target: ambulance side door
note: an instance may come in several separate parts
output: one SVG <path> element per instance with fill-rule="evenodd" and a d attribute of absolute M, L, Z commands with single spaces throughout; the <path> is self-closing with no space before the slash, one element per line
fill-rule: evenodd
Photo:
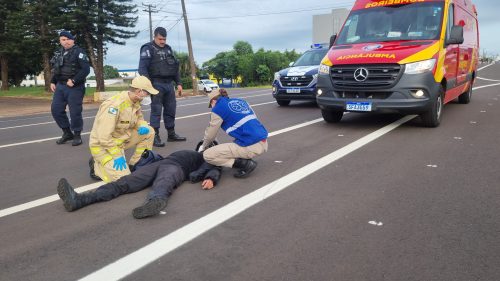
<path fill-rule="evenodd" d="M 451 44 L 446 47 L 446 53 L 444 65 L 445 69 L 445 76 L 448 85 L 447 90 L 449 90 L 457 85 L 457 74 L 459 51 L 459 44 Z M 448 40 L 451 34 L 451 29 L 454 24 L 455 16 L 454 5 L 450 4 L 448 11 L 448 17 L 446 31 L 446 41 Z"/>

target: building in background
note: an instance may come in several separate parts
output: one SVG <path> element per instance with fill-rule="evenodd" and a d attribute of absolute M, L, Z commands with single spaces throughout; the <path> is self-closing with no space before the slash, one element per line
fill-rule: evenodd
<path fill-rule="evenodd" d="M 313 16 L 313 43 L 329 43 L 330 37 L 334 34 L 338 34 L 341 28 L 349 13 L 349 9 L 334 9 L 330 14 L 316 15 Z"/>

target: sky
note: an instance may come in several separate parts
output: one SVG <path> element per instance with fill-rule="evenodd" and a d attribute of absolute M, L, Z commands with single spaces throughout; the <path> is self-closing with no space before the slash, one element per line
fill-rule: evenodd
<path fill-rule="evenodd" d="M 312 43 L 312 23 L 313 15 L 330 14 L 332 9 L 341 8 L 351 9 L 354 0 L 212 0 L 185 0 L 187 14 L 195 61 L 200 67 L 204 62 L 214 57 L 217 53 L 231 50 L 236 41 L 247 41 L 252 45 L 254 52 L 259 49 L 283 51 L 294 49 L 299 52 L 307 50 Z M 167 28 L 167 43 L 177 52 L 188 52 L 184 21 L 182 19 L 181 0 L 152 0 L 148 2 L 133 0 L 138 6 L 138 20 L 135 29 L 140 31 L 137 37 L 127 40 L 125 45 L 109 45 L 105 63 L 120 69 L 136 69 L 138 65 L 140 47 L 149 41 L 149 16 L 142 4 L 153 4 L 158 12 L 152 14 L 152 22 L 153 28 L 160 26 Z M 480 38 L 480 48 L 490 54 L 500 55 L 500 6 L 497 0 L 472 0 L 476 5 L 479 16 Z"/>

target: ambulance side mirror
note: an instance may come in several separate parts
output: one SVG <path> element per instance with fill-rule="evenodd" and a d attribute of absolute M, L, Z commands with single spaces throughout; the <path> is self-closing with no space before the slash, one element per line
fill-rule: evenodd
<path fill-rule="evenodd" d="M 447 41 L 446 42 L 447 45 L 456 44 L 462 44 L 464 41 L 463 30 L 463 26 L 459 25 L 453 25 L 451 29 L 450 35 Z"/>
<path fill-rule="evenodd" d="M 332 47 L 337 37 L 337 34 L 333 34 L 330 38 L 329 47 L 329 49 Z"/>

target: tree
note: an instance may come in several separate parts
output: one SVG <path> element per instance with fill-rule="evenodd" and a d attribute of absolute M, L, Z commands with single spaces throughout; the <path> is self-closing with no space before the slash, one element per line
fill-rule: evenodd
<path fill-rule="evenodd" d="M 268 66 L 266 65 L 258 65 L 256 69 L 257 76 L 260 83 L 268 83 L 270 82 L 271 72 Z"/>
<path fill-rule="evenodd" d="M 133 0 L 76 0 L 68 3 L 65 13 L 67 18 L 67 23 L 66 28 L 74 31 L 82 37 L 79 42 L 83 42 L 96 77 L 96 91 L 104 91 L 104 68 L 103 64 L 106 51 L 106 44 L 111 43 L 121 45 L 126 43 L 120 39 L 127 39 L 135 37 L 138 33 L 137 31 L 130 31 L 129 28 L 135 27 L 137 20 L 137 9 L 135 4 L 130 4 Z"/>
<path fill-rule="evenodd" d="M 22 1 L 18 0 L 9 1 L 7 0 L 1 0 L 0 3 L 0 68 L 1 74 L 0 74 L 2 83 L 1 90 L 6 92 L 9 88 L 9 60 L 20 53 L 18 48 L 21 41 L 23 41 L 23 32 L 21 32 L 23 28 L 23 22 L 24 20 L 22 8 Z"/>
<path fill-rule="evenodd" d="M 248 55 L 249 54 L 253 54 L 253 50 L 251 44 L 245 41 L 237 41 L 233 46 L 233 50 L 235 51 L 238 56 Z"/>
<path fill-rule="evenodd" d="M 118 70 L 119 69 L 113 68 L 115 67 L 109 65 L 105 65 L 103 68 L 103 71 L 104 79 L 110 79 L 119 78 L 120 76 Z"/>

